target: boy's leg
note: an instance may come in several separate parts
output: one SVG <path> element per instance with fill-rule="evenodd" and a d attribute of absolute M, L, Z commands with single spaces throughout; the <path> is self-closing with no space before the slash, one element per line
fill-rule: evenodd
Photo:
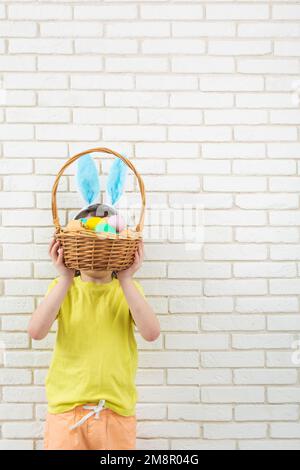
<path fill-rule="evenodd" d="M 83 416 L 81 407 L 77 407 L 72 410 L 59 414 L 47 413 L 44 436 L 44 450 L 88 450 L 88 443 L 86 437 L 86 423 L 76 429 L 70 430 L 70 427 Z"/>
<path fill-rule="evenodd" d="M 136 426 L 137 424 L 136 415 L 128 416 L 124 416 L 117 413 L 111 410 L 110 409 L 107 418 L 107 450 L 136 450 Z"/>

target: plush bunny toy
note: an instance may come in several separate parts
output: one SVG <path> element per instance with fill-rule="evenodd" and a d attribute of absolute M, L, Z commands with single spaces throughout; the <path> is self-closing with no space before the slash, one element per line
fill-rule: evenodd
<path fill-rule="evenodd" d="M 90 154 L 86 154 L 78 159 L 77 164 L 77 172 L 76 174 L 77 188 L 87 205 L 79 211 L 68 225 L 67 229 L 78 229 L 78 223 L 83 227 L 89 230 L 93 230 L 99 234 L 104 233 L 115 234 L 120 233 L 125 230 L 126 226 L 124 219 L 118 214 L 114 206 L 123 194 L 127 172 L 127 167 L 121 159 L 115 158 L 110 168 L 107 181 L 106 190 L 106 196 L 110 203 L 103 204 L 95 202 L 100 194 L 100 182 L 96 165 Z"/>

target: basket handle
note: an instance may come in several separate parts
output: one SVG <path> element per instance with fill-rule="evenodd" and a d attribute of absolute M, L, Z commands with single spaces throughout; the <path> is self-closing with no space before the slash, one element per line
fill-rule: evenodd
<path fill-rule="evenodd" d="M 104 153 L 111 154 L 119 158 L 133 171 L 137 178 L 141 195 L 141 199 L 142 203 L 139 221 L 137 225 L 135 230 L 139 232 L 143 230 L 144 223 L 145 207 L 146 201 L 144 184 L 141 176 L 136 169 L 130 160 L 113 150 L 106 148 L 94 148 L 79 153 L 69 158 L 65 164 L 61 168 L 54 182 L 52 190 L 52 212 L 53 222 L 56 228 L 56 232 L 61 230 L 57 209 L 56 196 L 57 189 L 60 178 L 67 167 L 83 155 L 92 153 L 96 152 L 100 152 Z"/>

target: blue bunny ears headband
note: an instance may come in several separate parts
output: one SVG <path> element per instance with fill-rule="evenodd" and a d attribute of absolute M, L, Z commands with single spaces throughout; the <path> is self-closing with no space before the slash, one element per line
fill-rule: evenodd
<path fill-rule="evenodd" d="M 76 177 L 77 187 L 79 192 L 88 206 L 94 203 L 100 194 L 100 181 L 96 165 L 90 154 L 86 154 L 79 158 L 77 162 L 77 168 Z M 107 180 L 106 189 L 107 205 L 110 205 L 112 209 L 121 197 L 123 193 L 125 185 L 127 173 L 127 165 L 119 158 L 115 158 L 110 168 Z"/>

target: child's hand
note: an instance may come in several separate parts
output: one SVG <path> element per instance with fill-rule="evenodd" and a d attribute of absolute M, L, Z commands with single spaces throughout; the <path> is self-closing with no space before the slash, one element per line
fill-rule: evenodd
<path fill-rule="evenodd" d="M 75 274 L 75 270 L 74 269 L 70 269 L 65 266 L 63 255 L 63 249 L 64 248 L 60 247 L 60 242 L 55 240 L 54 236 L 50 243 L 48 251 L 50 257 L 51 257 L 52 261 L 58 272 L 62 277 L 71 278 L 73 278 Z"/>
<path fill-rule="evenodd" d="M 132 265 L 128 268 L 117 273 L 117 278 L 118 276 L 119 281 L 121 281 L 125 279 L 131 278 L 137 270 L 141 267 L 144 257 L 144 244 L 142 239 L 141 241 L 140 239 L 138 248 L 136 251 L 134 261 Z"/>

